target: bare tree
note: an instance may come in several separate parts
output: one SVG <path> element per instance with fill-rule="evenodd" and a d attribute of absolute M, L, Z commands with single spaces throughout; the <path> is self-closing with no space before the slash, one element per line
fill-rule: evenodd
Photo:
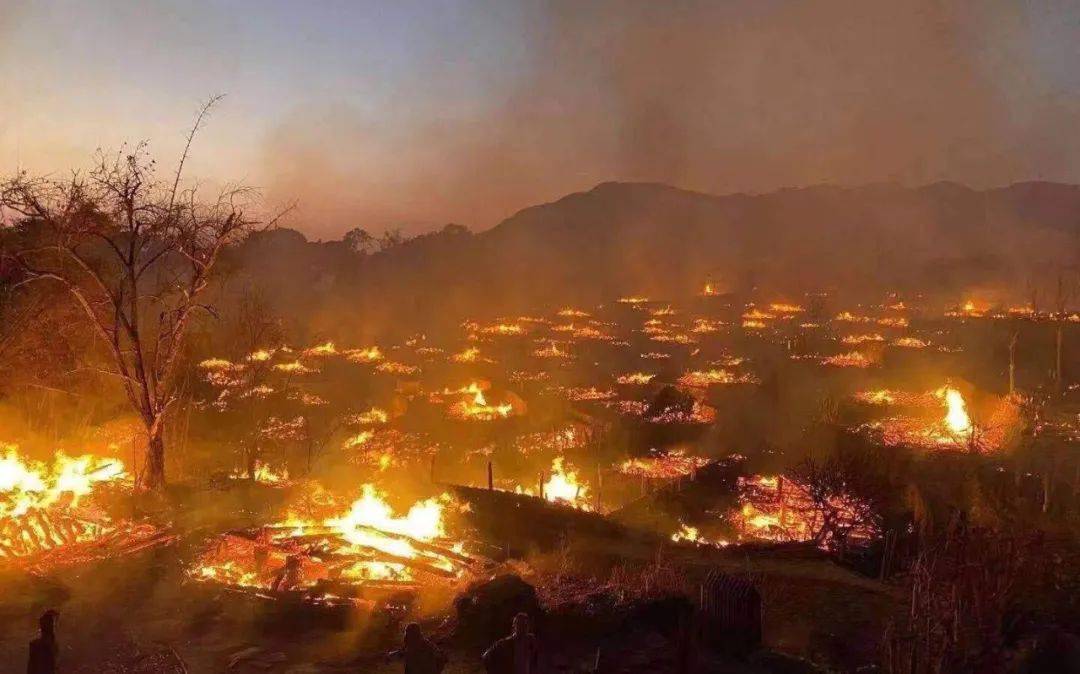
<path fill-rule="evenodd" d="M 387 229 L 378 239 L 377 246 L 380 251 L 386 251 L 397 247 L 403 244 L 407 239 L 398 227 L 393 229 Z"/>
<path fill-rule="evenodd" d="M 246 213 L 257 194 L 244 187 L 228 187 L 210 201 L 203 201 L 196 188 L 181 189 L 183 167 L 194 139 L 219 97 L 211 98 L 200 110 L 174 174 L 164 183 L 155 174 L 155 162 L 148 157 L 145 144 L 110 155 L 99 153 L 92 169 L 63 180 L 20 173 L 0 184 L 0 210 L 6 211 L 2 229 L 4 259 L 14 265 L 21 277 L 19 285 L 40 281 L 60 284 L 77 306 L 107 352 L 108 372 L 117 377 L 131 406 L 145 427 L 147 440 L 143 484 L 157 490 L 165 485 L 165 448 L 163 424 L 178 398 L 178 371 L 191 323 L 199 312 L 211 309 L 201 301 L 222 250 L 257 228 L 267 226 Z"/>
<path fill-rule="evenodd" d="M 1009 395 L 1015 394 L 1015 386 L 1016 382 L 1015 378 L 1016 370 L 1016 350 L 1019 340 L 1020 330 L 1017 328 L 1012 331 L 1009 343 L 1008 385 Z"/>
<path fill-rule="evenodd" d="M 1064 327 L 1067 316 L 1068 305 L 1075 294 L 1075 282 L 1071 275 L 1067 277 L 1060 271 L 1057 276 L 1054 303 L 1054 319 L 1056 323 L 1055 358 L 1054 380 L 1055 388 L 1060 393 L 1063 388 L 1063 351 Z"/>
<path fill-rule="evenodd" d="M 838 451 L 821 459 L 809 456 L 790 470 L 788 476 L 803 492 L 805 499 L 792 500 L 792 507 L 804 509 L 802 520 L 810 522 L 815 542 L 843 552 L 851 535 L 857 531 L 880 533 L 888 486 L 865 454 L 849 451 Z"/>
<path fill-rule="evenodd" d="M 1029 307 L 1033 316 L 1037 316 L 1039 312 L 1039 286 L 1037 281 L 1035 275 L 1030 275 L 1026 278 L 1025 285 L 1025 289 L 1028 297 Z"/>
<path fill-rule="evenodd" d="M 281 319 L 274 312 L 262 291 L 250 284 L 241 288 L 235 311 L 235 316 L 230 329 L 232 343 L 236 349 L 235 357 L 244 357 L 260 349 L 278 347 L 284 340 L 284 332 Z"/>
<path fill-rule="evenodd" d="M 1006 644 L 1003 632 L 1010 609 L 1025 584 L 1034 584 L 1040 567 L 1032 562 L 1032 553 L 1039 551 L 1033 540 L 1024 535 L 967 528 L 961 524 L 922 551 L 912 566 L 910 575 L 910 609 L 891 624 L 885 643 L 885 671 L 893 673 L 926 672 L 932 674 L 979 671 L 1002 671 Z"/>
<path fill-rule="evenodd" d="M 343 239 L 346 245 L 353 251 L 366 256 L 379 248 L 379 241 L 365 229 L 358 227 L 346 232 Z"/>

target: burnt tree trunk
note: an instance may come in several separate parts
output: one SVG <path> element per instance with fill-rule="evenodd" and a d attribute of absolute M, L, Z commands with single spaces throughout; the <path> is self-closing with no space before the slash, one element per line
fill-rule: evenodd
<path fill-rule="evenodd" d="M 164 488 L 165 484 L 165 444 L 163 436 L 163 430 L 158 423 L 157 427 L 148 431 L 148 439 L 145 468 L 145 485 L 148 489 L 157 490 Z"/>
<path fill-rule="evenodd" d="M 1048 469 L 1043 471 L 1042 477 L 1043 487 L 1043 496 L 1042 511 L 1044 514 L 1049 513 L 1053 488 L 1053 480 L 1050 469 Z"/>
<path fill-rule="evenodd" d="M 1057 392 L 1061 392 L 1063 388 L 1062 355 L 1063 349 L 1063 323 L 1059 320 L 1056 333 L 1056 347 L 1055 370 L 1055 383 Z"/>
<path fill-rule="evenodd" d="M 1010 395 L 1015 394 L 1015 381 L 1016 359 L 1016 350 L 1019 334 L 1018 332 L 1014 332 L 1010 341 L 1009 348 L 1008 389 Z"/>

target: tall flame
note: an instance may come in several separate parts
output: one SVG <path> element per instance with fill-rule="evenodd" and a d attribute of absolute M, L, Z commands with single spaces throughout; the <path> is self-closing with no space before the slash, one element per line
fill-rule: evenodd
<path fill-rule="evenodd" d="M 588 503 L 589 485 L 580 480 L 577 471 L 569 466 L 563 457 L 558 457 L 553 460 L 551 470 L 551 477 L 543 484 L 543 497 L 547 500 L 554 503 L 561 503 L 583 509 L 589 509 Z"/>
<path fill-rule="evenodd" d="M 951 387 L 944 387 L 937 392 L 938 397 L 944 400 L 947 409 L 944 421 L 948 429 L 955 435 L 963 435 L 969 433 L 972 427 L 971 421 L 966 409 L 966 405 L 962 395 L 959 391 Z"/>

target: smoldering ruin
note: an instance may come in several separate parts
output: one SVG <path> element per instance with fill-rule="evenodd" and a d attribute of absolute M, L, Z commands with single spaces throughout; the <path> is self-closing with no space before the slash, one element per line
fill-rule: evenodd
<path fill-rule="evenodd" d="M 1024 45 L 1053 18 L 994 5 L 977 11 L 842 6 L 751 8 L 626 2 L 503 8 L 475 16 L 462 35 L 523 24 L 521 47 L 498 46 L 507 61 L 429 120 L 431 92 L 410 94 L 417 110 L 402 116 L 393 97 L 367 110 L 327 97 L 304 102 L 261 137 L 260 188 L 219 178 L 242 151 L 215 136 L 234 102 L 258 126 L 250 91 L 207 100 L 171 158 L 140 141 L 87 154 L 72 172 L 20 166 L 0 183 L 0 663 L 13 671 L 30 658 L 56 659 L 59 672 L 397 672 L 419 652 L 441 654 L 447 672 L 500 671 L 499 643 L 518 649 L 509 671 L 592 672 L 1077 672 L 1080 607 L 1080 196 L 1067 138 L 1059 146 L 987 111 L 1025 103 L 1026 117 L 1059 127 L 1062 113 L 1038 95 L 1058 75 Z M 427 71 L 428 52 L 392 58 L 394 83 L 418 76 L 450 102 L 459 71 L 491 56 L 466 49 L 442 81 Z M 932 96 L 943 112 L 925 129 L 906 97 Z M 1000 64 L 1009 55 L 1044 76 L 1021 79 Z M 21 6 L 10 13 L 29 30 L 46 19 Z M 431 53 L 467 40 L 436 31 Z M 891 99 L 876 84 L 883 71 L 896 72 Z M 860 70 L 843 65 L 854 55 L 874 55 Z M 370 24 L 402 31 L 393 13 Z M 835 51 L 810 49 L 822 38 L 837 40 Z M 368 26 L 347 11 L 341 25 Z"/>

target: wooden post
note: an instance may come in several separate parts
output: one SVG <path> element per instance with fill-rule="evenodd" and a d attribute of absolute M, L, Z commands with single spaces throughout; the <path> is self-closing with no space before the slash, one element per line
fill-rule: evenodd
<path fill-rule="evenodd" d="M 1063 327 L 1064 325 L 1063 318 L 1059 317 L 1056 334 L 1056 351 L 1055 378 L 1056 390 L 1060 393 L 1063 389 L 1062 357 L 1063 345 Z"/>
<path fill-rule="evenodd" d="M 487 466 L 487 480 L 488 490 L 491 491 L 493 490 L 493 468 L 492 461 L 488 459 Z"/>
<path fill-rule="evenodd" d="M 538 494 L 540 499 L 544 501 L 544 485 L 545 481 L 544 476 L 544 471 L 541 471 L 539 475 L 538 482 Z"/>
<path fill-rule="evenodd" d="M 1019 331 L 1015 331 L 1011 338 L 1009 346 L 1009 368 L 1008 372 L 1009 380 L 1009 394 L 1011 395 L 1015 393 L 1015 372 L 1016 366 L 1015 359 L 1016 351 L 1019 335 Z"/>
<path fill-rule="evenodd" d="M 777 479 L 777 496 L 780 507 L 780 513 L 779 517 L 780 527 L 783 528 L 786 523 L 786 502 L 783 496 L 784 484 L 784 478 L 781 474 Z"/>
<path fill-rule="evenodd" d="M 1049 512 L 1053 485 L 1053 482 L 1050 471 L 1044 468 L 1042 472 L 1043 494 L 1042 512 L 1045 514 Z"/>
<path fill-rule="evenodd" d="M 594 495 L 594 510 L 599 513 L 601 509 L 601 500 L 602 478 L 601 467 L 598 461 L 596 465 L 596 487 Z"/>

